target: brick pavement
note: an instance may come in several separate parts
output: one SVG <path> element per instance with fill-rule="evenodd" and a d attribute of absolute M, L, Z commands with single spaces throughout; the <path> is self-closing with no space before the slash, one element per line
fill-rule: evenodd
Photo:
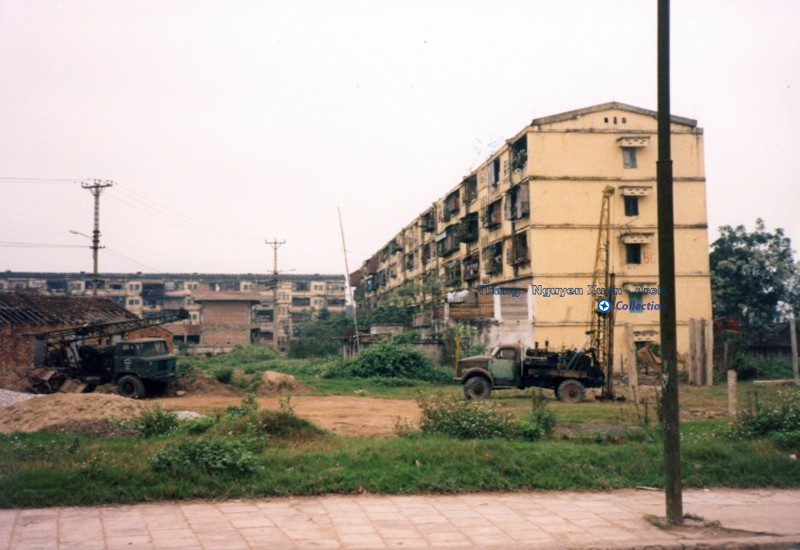
<path fill-rule="evenodd" d="M 0 510 L 0 548 L 17 550 L 52 549 L 230 549 L 295 548 L 299 549 L 468 548 L 622 548 L 749 547 L 800 548 L 800 490 L 749 490 L 715 489 L 684 491 L 684 512 L 702 516 L 706 522 L 720 521 L 722 528 L 660 530 L 645 519 L 645 514 L 664 515 L 664 497 L 661 491 L 623 490 L 598 493 L 558 492 L 401 496 L 351 495 L 213 502 L 176 502 L 115 506 Z"/>

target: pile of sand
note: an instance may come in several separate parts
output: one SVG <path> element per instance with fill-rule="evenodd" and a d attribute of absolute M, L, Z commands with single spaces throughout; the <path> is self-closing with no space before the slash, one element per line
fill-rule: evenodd
<path fill-rule="evenodd" d="M 296 380 L 294 376 L 283 373 L 271 371 L 265 371 L 262 375 L 261 380 L 258 385 L 258 393 L 263 394 L 275 394 L 302 393 L 306 391 L 306 388 Z"/>
<path fill-rule="evenodd" d="M 62 394 L 58 393 L 20 402 L 0 409 L 0 433 L 11 433 L 15 431 L 24 431 L 29 432 L 46 430 L 54 427 L 63 429 L 65 423 L 84 421 L 115 419 L 126 420 L 137 416 L 151 406 L 143 402 L 114 395 L 90 393 L 86 394 Z"/>
<path fill-rule="evenodd" d="M 189 374 L 178 379 L 175 384 L 176 391 L 184 391 L 190 394 L 233 396 L 241 395 L 242 392 L 238 389 L 218 381 L 213 376 L 202 374 Z"/>

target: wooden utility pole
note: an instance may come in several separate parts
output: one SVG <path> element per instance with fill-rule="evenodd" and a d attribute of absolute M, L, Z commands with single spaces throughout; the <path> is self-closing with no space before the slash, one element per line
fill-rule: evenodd
<path fill-rule="evenodd" d="M 671 150 L 670 75 L 669 50 L 669 0 L 658 0 L 657 48 L 658 129 L 657 194 L 658 228 L 659 282 L 662 290 L 660 297 L 660 324 L 663 378 L 663 395 L 662 418 L 665 472 L 664 476 L 667 520 L 670 524 L 681 525 L 683 520 L 680 441 L 676 332 L 675 268 L 673 193 L 673 178 Z"/>
<path fill-rule="evenodd" d="M 88 189 L 94 198 L 94 227 L 92 235 L 93 265 L 93 296 L 97 296 L 98 284 L 98 252 L 101 247 L 100 244 L 99 215 L 99 198 L 104 188 L 113 186 L 113 181 L 95 179 L 90 183 L 85 181 L 81 185 L 83 189 Z"/>

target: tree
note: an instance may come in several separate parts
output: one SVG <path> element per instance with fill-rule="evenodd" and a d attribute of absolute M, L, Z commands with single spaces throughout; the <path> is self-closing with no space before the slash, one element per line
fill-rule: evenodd
<path fill-rule="evenodd" d="M 720 226 L 720 236 L 711 246 L 710 258 L 713 311 L 715 317 L 738 317 L 745 326 L 753 326 L 783 320 L 790 312 L 800 313 L 800 268 L 793 258 L 790 240 L 779 227 L 772 233 L 766 231 L 763 219 L 757 218 L 755 232 L 748 232 L 742 224 L 736 227 Z"/>

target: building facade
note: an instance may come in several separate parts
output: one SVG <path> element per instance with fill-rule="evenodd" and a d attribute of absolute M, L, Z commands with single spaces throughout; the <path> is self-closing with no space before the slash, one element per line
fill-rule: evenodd
<path fill-rule="evenodd" d="M 632 339 L 638 346 L 659 340 L 659 314 L 654 305 L 659 299 L 656 190 L 657 112 L 613 102 L 534 120 L 388 241 L 349 278 L 359 307 L 368 309 L 388 299 L 412 296 L 421 325 L 436 319 L 492 319 L 487 344 L 515 342 L 573 348 L 584 344 L 595 300 L 591 294 L 604 189 L 611 186 L 609 268 L 615 275 L 614 294 L 609 296 L 616 315 L 615 343 L 618 351 Z M 679 354 L 688 352 L 688 319 L 711 318 L 711 304 L 703 143 L 703 133 L 694 120 L 672 116 L 677 304 Z"/>
<path fill-rule="evenodd" d="M 277 281 L 273 275 L 246 274 L 242 275 L 216 274 L 100 274 L 96 296 L 110 299 L 138 317 L 150 317 L 185 309 L 191 314 L 185 322 L 167 325 L 177 346 L 188 351 L 223 351 L 246 341 L 258 341 L 276 345 L 279 349 L 286 349 L 294 334 L 294 327 L 297 322 L 310 318 L 323 309 L 335 312 L 345 312 L 345 279 L 342 275 L 322 274 L 305 274 L 279 275 Z M 5 272 L 0 274 L 0 291 L 14 291 L 53 296 L 94 296 L 93 274 L 80 273 Z M 244 321 L 241 303 L 246 303 L 248 319 Z M 224 335 L 220 331 L 230 331 L 232 326 L 238 327 L 236 337 L 229 332 Z M 228 297 L 223 300 L 213 298 Z"/>

